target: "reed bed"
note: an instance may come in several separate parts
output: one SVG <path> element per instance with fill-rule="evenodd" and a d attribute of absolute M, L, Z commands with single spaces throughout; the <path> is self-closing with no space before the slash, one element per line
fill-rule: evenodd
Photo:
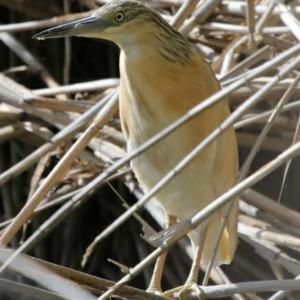
<path fill-rule="evenodd" d="M 300 245 L 299 164 L 300 144 L 299 140 L 300 120 L 300 55 L 300 3 L 296 1 L 270 0 L 148 0 L 148 4 L 159 11 L 165 19 L 178 29 L 209 61 L 221 83 L 222 90 L 200 103 L 185 115 L 153 137 L 134 152 L 127 153 L 118 118 L 118 49 L 101 41 L 70 40 L 39 43 L 30 39 L 38 30 L 86 16 L 109 0 L 52 1 L 50 5 L 43 1 L 0 1 L 0 15 L 5 21 L 0 23 L 0 52 L 3 58 L 0 62 L 0 199 L 2 203 L 0 219 L 0 261 L 0 296 L 11 297 L 21 296 L 25 299 L 74 299 L 78 294 L 83 299 L 107 299 L 113 295 L 128 299 L 167 299 L 161 295 L 153 295 L 145 292 L 154 260 L 167 249 L 172 248 L 165 272 L 164 287 L 168 288 L 182 284 L 190 264 L 191 251 L 184 236 L 218 209 L 228 203 L 236 196 L 240 197 L 239 244 L 236 256 L 232 264 L 224 267 L 213 267 L 213 262 L 201 275 L 201 289 L 204 299 L 300 299 Z M 240 172 L 237 184 L 188 221 L 177 224 L 169 230 L 161 232 L 164 221 L 163 211 L 149 200 L 230 126 L 236 126 L 240 156 Z M 173 169 L 148 193 L 144 195 L 130 169 L 129 161 L 213 104 L 225 98 L 230 100 L 232 114 Z M 191 292 L 189 299 L 196 299 L 197 295 Z M 218 244 L 219 234 L 215 242 L 215 249 Z"/>

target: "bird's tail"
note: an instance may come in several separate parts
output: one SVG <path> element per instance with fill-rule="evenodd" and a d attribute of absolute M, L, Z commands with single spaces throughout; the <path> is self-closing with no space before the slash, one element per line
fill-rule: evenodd
<path fill-rule="evenodd" d="M 223 232 L 214 264 L 215 266 L 223 264 L 228 264 L 232 262 L 237 245 L 238 238 L 237 235 L 237 228 L 239 208 L 237 199 L 235 200 L 231 209 L 227 222 L 226 226 Z M 209 221 L 205 238 L 201 261 L 201 265 L 205 268 L 209 264 L 213 254 L 216 237 L 218 235 L 223 218 L 225 209 L 222 209 L 214 214 Z"/>

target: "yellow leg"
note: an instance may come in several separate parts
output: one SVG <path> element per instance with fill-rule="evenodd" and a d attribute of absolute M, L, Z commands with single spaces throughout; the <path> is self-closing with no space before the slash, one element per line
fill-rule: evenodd
<path fill-rule="evenodd" d="M 204 243 L 206 235 L 206 229 L 204 229 L 198 242 L 195 248 L 195 252 L 192 265 L 190 271 L 190 272 L 184 285 L 170 290 L 165 292 L 163 296 L 169 297 L 173 299 L 175 295 L 176 297 L 174 298 L 177 298 L 181 300 L 188 300 L 190 297 L 190 292 L 192 291 L 196 292 L 197 296 L 199 300 L 203 299 L 201 290 L 198 285 L 198 278 L 200 267 L 201 257 L 204 245 Z"/>
<path fill-rule="evenodd" d="M 204 229 L 201 235 L 201 237 L 198 243 L 195 248 L 195 252 L 192 265 L 187 279 L 185 285 L 187 285 L 191 283 L 196 283 L 198 282 L 198 278 L 200 267 L 201 257 L 204 246 L 204 244 L 206 233 L 206 229 Z"/>
<path fill-rule="evenodd" d="M 157 258 L 151 279 L 147 291 L 155 293 L 162 293 L 161 282 L 162 277 L 166 258 L 167 256 L 167 251 Z M 167 215 L 166 226 L 166 228 L 176 223 L 176 218 L 172 216 Z"/>

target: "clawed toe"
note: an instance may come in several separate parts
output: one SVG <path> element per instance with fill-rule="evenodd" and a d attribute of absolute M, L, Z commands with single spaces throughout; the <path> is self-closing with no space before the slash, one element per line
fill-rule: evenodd
<path fill-rule="evenodd" d="M 194 282 L 189 282 L 182 286 L 177 287 L 173 289 L 167 291 L 163 293 L 164 296 L 168 298 L 173 299 L 186 300 L 191 299 L 191 295 L 196 296 L 196 299 L 200 300 L 204 300 L 203 293 L 200 287 Z"/>

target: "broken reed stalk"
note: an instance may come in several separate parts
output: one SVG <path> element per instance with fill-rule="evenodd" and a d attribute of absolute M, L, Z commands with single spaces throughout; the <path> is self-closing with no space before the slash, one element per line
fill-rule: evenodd
<path fill-rule="evenodd" d="M 27 257 L 22 255 L 12 262 L 11 268 L 19 273 L 43 286 L 56 293 L 62 295 L 64 299 L 78 299 L 95 300 L 96 298 L 91 292 L 87 291 L 84 287 L 80 286 L 72 281 L 48 269 L 41 264 Z M 7 252 L 1 249 L 0 254 L 0 261 L 4 262 L 7 256 Z M 57 284 L 53 284 L 54 281 Z"/>
<path fill-rule="evenodd" d="M 34 94 L 41 96 L 53 96 L 57 94 L 65 93 L 66 94 L 71 93 L 88 92 L 108 89 L 112 88 L 116 88 L 119 84 L 119 79 L 115 78 L 111 78 L 107 79 L 103 79 L 91 81 L 80 83 L 75 83 L 61 86 L 53 88 L 47 88 L 37 89 L 33 90 Z M 30 101 L 30 98 L 25 99 Z"/>
<path fill-rule="evenodd" d="M 184 23 L 185 19 L 187 19 L 194 10 L 196 7 L 199 1 L 200 0 L 189 0 L 185 1 L 175 15 L 171 20 L 169 23 L 174 27 L 177 29 Z"/>
<path fill-rule="evenodd" d="M 280 202 L 283 195 L 285 183 L 286 183 L 287 177 L 292 161 L 290 161 L 286 164 L 283 176 L 283 178 L 279 194 L 278 198 L 278 202 Z M 298 140 L 299 140 L 300 122 L 300 116 L 298 116 L 298 120 L 296 126 L 294 135 L 292 143 L 293 144 Z"/>
<path fill-rule="evenodd" d="M 250 124 L 252 121 L 265 119 L 273 112 L 269 112 L 269 114 L 267 117 L 267 112 L 265 113 L 259 114 L 258 116 L 250 117 L 250 119 L 246 119 L 239 122 L 238 123 L 236 126 L 236 127 L 241 126 L 245 126 L 246 124 Z M 289 108 L 292 107 L 296 108 L 298 107 L 297 104 L 292 103 L 291 105 L 285 105 L 285 108 Z M 70 208 L 74 208 L 73 207 L 77 206 L 77 204 L 80 204 L 80 200 L 77 200 L 79 201 L 75 203 L 68 207 Z M 239 70 L 242 70 L 248 66 L 239 66 L 242 68 Z M 277 6 L 274 13 L 279 13 Z M 267 50 L 265 54 L 263 52 L 262 56 L 263 58 L 263 55 L 268 55 L 268 51 Z M 267 6 L 263 7 L 266 8 L 262 13 L 266 13 Z M 253 57 L 253 61 L 250 63 L 254 62 L 255 64 L 255 57 Z M 85 192 L 86 194 L 88 191 L 88 189 L 86 189 Z M 256 10 L 259 5 L 255 7 L 255 11 Z M 252 65 L 250 64 L 249 64 L 248 67 Z M 215 1 L 211 1 L 209 2 L 213 2 Z M 273 3 L 276 1 L 272 1 Z M 259 59 L 259 57 L 256 58 Z M 241 61 L 244 62 L 244 61 L 245 60 Z M 62 217 L 62 215 L 59 216 Z M 245 121 L 244 123 L 242 122 Z M 73 196 L 73 198 L 72 201 L 74 198 Z M 208 2 L 207 0 L 206 2 Z M 57 219 L 56 220 L 57 222 Z M 46 228 L 45 229 L 46 231 Z"/>
<path fill-rule="evenodd" d="M 273 109 L 261 113 L 255 114 L 256 115 L 246 117 L 239 121 L 235 124 L 235 129 L 238 129 L 246 127 L 254 123 L 259 123 L 265 121 L 272 115 L 273 111 Z M 299 100 L 287 104 L 283 106 L 282 111 L 283 112 L 294 111 L 300 108 L 300 100 Z"/>
<path fill-rule="evenodd" d="M 116 92 L 100 111 L 95 118 L 92 123 L 74 144 L 70 148 L 59 162 L 30 198 L 9 226 L 4 231 L 0 238 L 0 244 L 4 246 L 8 244 L 18 231 L 31 217 L 35 209 L 47 194 L 48 192 L 52 190 L 55 186 L 63 177 L 73 162 L 80 154 L 91 140 L 98 132 L 104 124 L 106 124 L 117 111 L 118 94 Z"/>
<path fill-rule="evenodd" d="M 268 300 L 279 300 L 283 299 L 287 294 L 288 296 L 288 291 L 285 291 L 283 287 L 281 291 L 279 291 L 267 299 Z M 300 274 L 293 279 L 295 280 L 300 280 Z"/>
<path fill-rule="evenodd" d="M 248 163 L 251 159 L 251 156 L 249 161 L 248 159 Z M 276 83 L 276 82 L 275 81 L 275 83 Z M 266 132 L 266 131 L 265 130 L 265 132 Z M 256 145 L 257 145 L 257 144 L 256 143 Z M 253 157 L 252 158 L 253 160 Z"/>
<path fill-rule="evenodd" d="M 46 210 L 53 207 L 64 203 L 75 195 L 82 191 L 84 187 L 79 187 L 79 188 L 69 192 L 57 197 L 49 198 L 50 202 L 48 202 L 42 205 L 38 206 L 36 210 L 34 212 L 33 216 L 37 215 Z M 121 177 L 122 177 L 127 174 L 130 170 L 128 169 L 123 170 L 125 171 L 118 172 L 115 174 L 110 176 L 106 179 L 105 183 L 109 183 L 109 182 Z M 12 218 L 0 223 L 0 229 L 7 226 L 8 225 L 12 222 L 14 218 Z M 33 247 L 32 243 L 28 245 L 28 247 L 23 252 L 29 251 L 28 250 L 32 247 Z M 48 224 L 47 226 L 48 230 L 50 227 L 51 223 L 50 223 L 48 228 Z"/>
<path fill-rule="evenodd" d="M 295 79 L 291 84 L 279 101 L 272 113 L 263 129 L 256 140 L 253 146 L 242 167 L 240 175 L 241 178 L 244 178 L 246 174 L 248 174 L 252 163 L 254 159 L 260 148 L 263 141 L 271 129 L 277 116 L 281 112 L 284 105 L 291 97 L 300 80 L 300 74 L 298 74 Z"/>
<path fill-rule="evenodd" d="M 9 33 L 3 32 L 4 33 L 0 33 L 0 40 L 13 52 L 22 60 L 28 65 L 29 69 L 33 71 L 34 73 L 39 74 L 41 78 L 45 83 L 47 85 L 50 87 L 56 87 L 59 85 L 58 84 L 45 67 L 37 58 L 33 56 L 31 52 L 20 42 L 13 36 Z"/>
<path fill-rule="evenodd" d="M 54 188 L 57 183 L 64 175 L 73 162 L 75 160 L 90 141 L 98 132 L 103 125 L 117 112 L 117 106 L 118 96 L 116 93 L 98 114 L 95 118 L 93 122 L 85 132 L 67 152 L 47 177 L 43 183 L 38 188 L 12 222 L 4 231 L 0 238 L 0 245 L 6 246 L 11 240 L 22 226 L 29 220 L 35 209 L 51 189 Z M 192 0 L 183 5 L 173 19 L 175 28 L 179 27 L 197 4 L 198 0 Z"/>
<path fill-rule="evenodd" d="M 254 5 L 255 7 L 254 1 L 250 0 L 247 0 L 247 12 L 246 17 L 248 29 L 249 41 L 249 46 L 252 48 L 254 46 L 255 40 L 254 34 L 255 30 L 255 20 Z"/>
<path fill-rule="evenodd" d="M 99 298 L 99 300 L 103 300 L 107 299 L 115 293 L 115 291 L 130 281 L 141 272 L 159 256 L 178 240 L 183 236 L 203 222 L 218 210 L 227 204 L 241 193 L 265 177 L 291 159 L 300 154 L 300 141 L 294 145 L 290 147 L 270 162 L 239 183 L 231 189 L 223 194 L 193 217 L 189 222 L 184 222 L 184 226 L 181 226 L 181 232 L 175 232 L 173 237 L 171 237 L 133 268 L 130 269 L 130 273 L 125 276 Z"/>
<path fill-rule="evenodd" d="M 226 96 L 241 86 L 245 83 L 275 66 L 282 63 L 293 55 L 300 49 L 300 45 L 296 45 L 290 49 L 280 54 L 270 61 L 255 69 L 254 71 L 250 72 L 238 81 L 233 83 L 196 106 L 196 107 L 192 109 L 185 115 L 166 128 L 142 145 L 137 149 L 109 167 L 105 170 L 96 178 L 87 185 L 82 191 L 82 192 L 73 197 L 72 200 L 63 206 L 52 216 L 51 221 L 56 224 L 64 217 L 66 213 L 70 213 L 75 208 L 82 204 L 87 199 L 90 192 L 102 184 L 106 178 L 108 176 L 124 165 L 130 160 L 138 155 L 150 147 L 161 139 L 175 130 L 180 126 L 194 117 L 199 113 L 215 103 L 222 100 Z M 151 198 L 152 194 L 148 194 L 137 203 L 128 210 L 120 217 L 108 227 L 95 239 L 95 244 L 105 238 L 128 219 L 133 213 L 143 207 L 144 203 Z M 42 235 L 47 229 L 44 224 L 34 234 L 35 239 Z M 22 252 L 22 248 L 27 248 L 26 240 L 22 246 L 17 249 L 15 255 Z M 170 174 L 170 178 L 176 175 L 176 170 L 174 175 Z M 160 185 L 165 183 L 161 181 Z M 154 189 L 151 193 L 156 192 Z M 31 239 L 27 242 L 30 243 Z"/>
<path fill-rule="evenodd" d="M 64 175 L 74 160 L 81 152 L 97 132 L 103 125 L 103 116 L 100 112 L 93 122 L 93 123 L 86 131 L 69 150 L 47 177 L 41 186 L 34 193 L 10 225 L 6 229 L 0 238 L 0 244 L 5 246 L 10 242 L 17 232 L 30 217 L 33 214 L 34 210 L 46 195 Z M 198 0 L 192 0 L 182 6 L 173 19 L 175 28 L 179 27 L 197 4 Z M 118 96 L 113 96 L 109 103 L 103 108 L 103 112 L 106 114 L 109 119 L 117 110 L 116 104 Z M 107 107 L 109 111 L 105 111 Z M 105 123 L 108 120 L 104 119 Z"/>
<path fill-rule="evenodd" d="M 8 77 L 0 73 L 0 90 L 1 102 L 2 102 L 11 106 L 19 108 L 31 114 L 36 117 L 41 119 L 51 124 L 55 124 L 59 128 L 66 126 L 71 120 L 70 115 L 62 113 L 51 112 L 46 110 L 36 109 L 28 104 L 25 99 L 28 97 L 35 97 L 35 95 L 28 89 L 14 81 Z"/>
<path fill-rule="evenodd" d="M 300 74 L 298 74 L 295 80 L 291 84 L 278 103 L 274 109 L 266 124 L 252 147 L 241 169 L 239 177 L 239 181 L 244 179 L 248 174 L 253 161 L 258 152 L 263 141 L 272 127 L 277 116 L 281 111 L 285 103 L 289 100 L 293 93 L 295 88 L 298 84 L 300 79 Z M 224 213 L 222 222 L 219 230 L 217 235 L 215 239 L 215 244 L 214 244 L 212 257 L 205 274 L 203 281 L 203 285 L 207 285 L 209 279 L 210 273 L 212 269 L 221 239 L 224 230 L 233 204 L 231 203 L 226 209 Z"/>
<path fill-rule="evenodd" d="M 254 105 L 277 83 L 300 63 L 300 56 L 286 67 L 275 77 L 260 90 L 246 101 L 237 109 L 216 129 L 195 148 L 182 160 L 164 177 L 143 197 L 135 204 L 118 218 L 101 233 L 93 242 L 88 250 L 91 251 L 91 248 L 93 248 L 127 220 L 133 213 L 142 208 L 147 201 L 148 201 L 158 192 L 188 164 L 193 159 L 228 128 L 234 124 L 242 115 Z M 206 102 L 214 98 L 214 95 L 195 107 L 192 111 L 203 105 L 205 107 Z M 215 94 L 216 96 L 227 88 Z M 230 88 L 234 83 L 230 86 L 227 87 Z M 178 123 L 179 120 L 173 124 Z M 163 134 L 164 130 L 160 132 Z"/>
<path fill-rule="evenodd" d="M 56 274 L 71 281 L 76 284 L 83 286 L 91 292 L 95 294 L 100 294 L 108 288 L 114 284 L 114 282 L 109 280 L 104 279 L 88 274 L 72 269 L 37 258 L 33 258 L 27 255 L 21 255 L 24 259 L 35 262 L 39 265 Z M 118 291 L 118 296 L 126 299 L 135 300 L 167 300 L 167 298 L 159 295 L 155 295 L 133 287 L 126 286 Z M 2 261 L 9 257 L 13 251 L 9 249 L 0 249 L 0 257 Z M 69 286 L 65 286 L 66 290 Z M 58 298 L 61 299 L 61 297 Z"/>
<path fill-rule="evenodd" d="M 250 293 L 267 292 L 276 291 L 282 289 L 288 291 L 300 291 L 300 279 L 297 280 L 291 279 L 289 280 L 271 280 L 265 281 L 245 282 L 241 282 L 229 284 L 219 285 L 214 286 L 202 287 L 201 288 L 203 292 L 205 299 L 214 298 L 222 298 L 230 296 L 236 293 Z M 195 299 L 192 294 L 190 299 Z M 268 299 L 271 300 L 271 298 Z"/>
<path fill-rule="evenodd" d="M 95 241 L 98 242 L 112 232 L 130 217 L 134 212 L 143 207 L 144 204 L 170 180 L 182 169 L 197 155 L 208 145 L 213 141 L 224 131 L 230 126 L 246 111 L 252 106 L 275 84 L 292 70 L 296 66 L 300 63 L 300 56 L 283 68 L 279 74 L 261 90 L 251 100 L 244 103 L 221 125 L 220 129 L 217 129 L 211 134 L 201 143 L 187 156 L 162 180 L 147 194 L 137 203 L 130 208 L 100 235 Z M 151 139 L 132 153 L 128 155 L 110 167 L 94 180 L 87 185 L 85 190 L 77 195 L 70 201 L 68 206 L 64 206 L 60 209 L 53 216 L 60 218 L 64 213 L 64 208 L 77 207 L 79 202 L 86 198 L 88 192 L 103 182 L 106 177 L 129 160 L 143 151 L 165 135 L 171 130 L 173 130 L 183 122 L 183 123 L 189 120 L 194 115 L 189 113 L 187 115 L 179 119 L 171 125 Z M 200 111 L 220 100 L 234 89 L 240 86 L 234 83 L 213 95 L 190 111 L 195 114 L 200 110 Z M 26 241 L 20 248 L 16 250 L 13 256 L 6 262 L 5 262 L 0 270 L 3 271 L 14 257 L 18 255 L 22 249 L 22 247 L 26 247 Z M 280 58 L 276 57 L 271 61 L 265 64 L 268 66 L 275 64 L 282 60 L 282 54 L 279 54 Z M 254 74 L 250 73 L 245 77 L 240 80 L 241 81 L 246 80 Z M 283 57 L 290 56 L 290 48 Z M 258 72 L 262 72 L 266 69 L 262 65 Z M 38 230 L 37 235 L 41 234 L 43 230 Z M 257 73 L 256 69 L 253 73 Z"/>
<path fill-rule="evenodd" d="M 280 17 L 280 18 L 282 21 L 289 29 L 298 41 L 300 41 L 300 29 L 299 22 L 297 19 L 286 6 L 283 0 L 277 0 L 277 7 L 279 11 Z"/>
<path fill-rule="evenodd" d="M 300 247 L 300 239 L 296 238 L 289 234 L 284 234 L 276 232 L 271 230 L 258 228 L 259 227 L 254 227 L 240 222 L 239 227 L 239 232 L 253 238 L 253 239 L 257 238 L 270 242 L 279 246 L 287 247 L 291 249 L 299 249 Z"/>
<path fill-rule="evenodd" d="M 269 8 L 262 16 L 258 21 L 257 25 L 255 27 L 254 14 L 254 5 L 252 1 L 247 1 L 247 21 L 249 29 L 249 46 L 252 47 L 254 46 L 255 38 L 254 33 L 260 33 L 266 21 L 269 17 L 275 5 L 275 1 L 271 1 Z M 219 230 L 215 238 L 212 255 L 208 266 L 205 272 L 205 275 L 202 284 L 207 286 L 210 276 L 215 260 L 219 247 L 220 242 L 230 214 L 231 210 L 233 206 L 234 202 L 232 202 L 225 209 Z M 243 180 L 248 174 L 249 169 L 257 153 L 256 149 L 257 150 L 260 146 L 264 138 L 271 127 L 271 123 L 267 123 L 263 131 L 258 139 L 251 149 L 250 153 L 247 158 L 241 170 L 238 180 L 239 181 Z M 258 57 L 263 51 L 265 52 L 270 50 L 270 46 L 266 46 L 260 51 L 255 52 L 255 54 L 244 60 L 238 65 L 230 70 L 226 72 L 222 79 L 227 78 L 239 69 L 251 66 L 252 61 Z M 285 101 L 290 97 L 292 93 L 299 81 L 299 78 L 292 83 L 288 92 L 284 94 L 282 104 L 279 108 L 283 106 Z M 236 46 L 244 42 L 247 37 L 243 37 L 234 45 Z M 234 54 L 234 47 L 231 48 L 231 53 L 228 53 L 231 59 Z M 274 116 L 274 120 L 276 116 L 273 112 L 270 117 Z"/>
<path fill-rule="evenodd" d="M 55 148 L 62 143 L 66 142 L 71 139 L 90 121 L 104 104 L 112 95 L 108 95 L 83 114 L 77 119 L 73 122 L 67 126 L 54 136 L 50 140 L 50 141 L 36 149 L 36 150 L 20 161 L 7 170 L 0 174 L 0 186 L 24 172 L 37 162 L 40 158 L 44 156 L 47 152 L 51 151 Z"/>
<path fill-rule="evenodd" d="M 216 7 L 221 3 L 221 0 L 208 0 L 204 2 L 201 2 L 199 6 L 190 17 L 182 26 L 179 31 L 185 36 L 187 36 L 192 29 L 198 24 L 202 24 L 213 12 Z"/>

